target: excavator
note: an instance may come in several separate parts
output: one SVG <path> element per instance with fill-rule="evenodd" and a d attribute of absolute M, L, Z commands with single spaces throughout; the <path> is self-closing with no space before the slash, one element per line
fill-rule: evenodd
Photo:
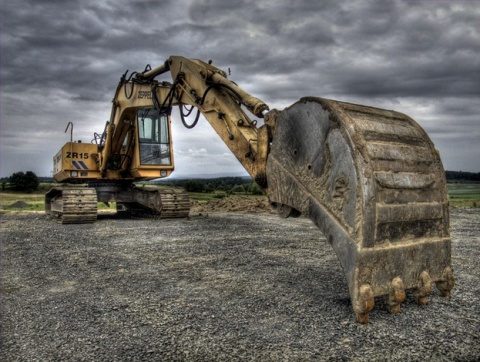
<path fill-rule="evenodd" d="M 161 218 L 186 217 L 189 212 L 189 197 L 184 191 L 149 189 L 135 186 L 135 182 L 168 177 L 174 170 L 171 130 L 171 111 L 174 106 L 180 107 L 180 117 L 186 128 L 193 128 L 202 114 L 250 175 L 264 190 L 271 204 L 282 217 L 307 216 L 319 228 L 335 251 L 346 278 L 352 307 L 360 324 L 367 323 L 376 298 L 383 297 L 390 313 L 398 313 L 408 291 L 421 306 L 427 304 L 435 286 L 443 297 L 449 297 L 454 284 L 451 256 L 448 200 L 445 174 L 438 151 L 424 130 L 412 118 L 398 112 L 317 97 L 305 97 L 283 110 L 269 109 L 268 105 L 245 91 L 227 77 L 227 73 L 208 62 L 172 55 L 160 66 L 122 76 L 114 96 L 111 115 L 102 134 L 97 134 L 91 143 L 68 141 L 54 157 L 54 177 L 57 182 L 79 184 L 74 187 L 55 187 L 46 194 L 45 211 L 63 223 L 91 223 L 97 219 L 97 203 L 116 201 L 119 212 L 155 214 Z M 172 81 L 160 81 L 156 77 L 169 72 Z M 196 117 L 187 117 L 195 108 L 197 112 Z"/>

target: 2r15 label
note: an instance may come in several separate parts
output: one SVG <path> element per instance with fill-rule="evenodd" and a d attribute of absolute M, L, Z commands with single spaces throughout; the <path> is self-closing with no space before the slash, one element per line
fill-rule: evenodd
<path fill-rule="evenodd" d="M 67 150 L 66 154 L 66 158 L 79 159 L 87 159 L 89 158 L 89 154 L 85 152 L 86 153 L 72 152 L 68 152 Z"/>

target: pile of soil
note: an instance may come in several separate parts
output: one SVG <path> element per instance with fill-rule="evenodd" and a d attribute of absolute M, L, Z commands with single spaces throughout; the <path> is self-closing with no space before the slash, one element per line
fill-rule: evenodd
<path fill-rule="evenodd" d="M 233 195 L 224 198 L 206 201 L 200 201 L 192 200 L 191 205 L 191 213 L 230 212 L 252 212 L 256 213 L 261 212 L 271 212 L 272 208 L 269 203 L 267 197 L 250 197 Z"/>
<path fill-rule="evenodd" d="M 22 209 L 27 207 L 30 206 L 29 204 L 23 201 L 17 201 L 8 206 L 8 208 L 11 208 Z"/>

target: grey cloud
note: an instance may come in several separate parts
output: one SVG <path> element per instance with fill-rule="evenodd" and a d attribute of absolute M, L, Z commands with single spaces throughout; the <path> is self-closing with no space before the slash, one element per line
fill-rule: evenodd
<path fill-rule="evenodd" d="M 410 115 L 423 125 L 442 149 L 447 168 L 456 169 L 455 155 L 462 146 L 461 139 L 478 140 L 480 76 L 480 3 L 467 1 L 401 1 L 363 0 L 359 1 L 263 0 L 224 1 L 214 0 L 127 1 L 123 0 L 47 1 L 20 0 L 13 2 L 4 2 L 0 11 L 0 43 L 2 176 L 12 170 L 4 168 L 4 158 L 14 158 L 18 152 L 37 153 L 44 134 L 53 128 L 62 133 L 67 120 L 75 119 L 76 135 L 88 137 L 102 129 L 110 110 L 110 102 L 121 75 L 126 71 L 142 71 L 146 64 L 159 65 L 171 54 L 213 61 L 216 66 L 233 71 L 230 78 L 253 94 L 265 100 L 273 107 L 285 107 L 304 96 L 320 96 L 395 109 Z M 180 130 L 174 136 L 183 151 L 191 141 L 196 146 L 208 138 L 207 151 L 214 163 L 216 153 L 224 153 L 224 145 L 207 126 L 191 132 L 200 132 L 197 138 Z M 37 142 L 27 143 L 21 151 L 11 140 L 21 139 L 27 124 L 31 127 L 30 136 Z M 42 140 L 49 149 L 43 152 L 53 155 L 64 140 L 52 137 Z M 478 171 L 478 163 L 471 161 L 470 171 Z M 183 155 L 179 153 L 176 164 L 181 164 Z M 11 144 L 5 152 L 7 137 Z M 478 155 L 480 150 L 472 150 L 471 154 Z M 230 162 L 218 157 L 217 162 Z"/>

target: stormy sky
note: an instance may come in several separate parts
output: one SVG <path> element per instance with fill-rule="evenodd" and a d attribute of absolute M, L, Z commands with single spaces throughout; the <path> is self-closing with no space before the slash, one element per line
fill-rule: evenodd
<path fill-rule="evenodd" d="M 101 133 L 110 114 L 112 97 L 121 75 L 126 71 L 143 71 L 146 65 L 159 66 L 171 55 L 210 60 L 218 67 L 231 70 L 230 79 L 274 108 L 283 109 L 304 96 L 317 96 L 400 111 L 414 118 L 427 132 L 439 150 L 446 170 L 480 172 L 480 1 L 404 0 L 324 0 L 320 1 L 304 0 L 76 0 L 2 0 L 0 11 L 0 71 L 1 103 L 0 176 L 7 177 L 14 172 L 32 170 L 39 176 L 51 176 L 53 155 L 70 139 L 70 134 L 64 132 L 68 122 L 74 122 L 73 138 L 91 142 L 94 132 Z M 174 112 L 173 135 L 177 176 L 196 174 L 240 173 L 244 170 L 204 119 L 192 130 L 185 129 Z"/>

